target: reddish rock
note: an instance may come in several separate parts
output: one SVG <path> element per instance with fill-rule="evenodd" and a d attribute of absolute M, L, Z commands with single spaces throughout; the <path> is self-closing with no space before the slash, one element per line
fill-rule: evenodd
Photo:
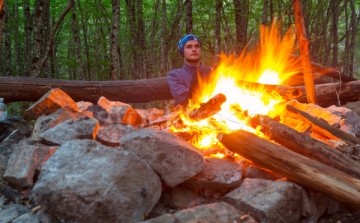
<path fill-rule="evenodd" d="M 63 108 L 67 108 L 72 110 L 76 112 L 78 112 L 78 108 L 74 100 L 64 92 L 58 88 L 54 88 L 49 91 L 44 95 L 35 103 L 29 108 L 25 111 L 25 115 L 30 118 L 32 119 L 36 119 L 42 115 L 48 115 L 53 113 L 57 111 L 58 109 Z"/>

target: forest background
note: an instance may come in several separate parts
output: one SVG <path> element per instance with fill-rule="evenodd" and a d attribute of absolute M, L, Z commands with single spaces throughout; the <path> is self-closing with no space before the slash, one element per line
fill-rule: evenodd
<path fill-rule="evenodd" d="M 177 41 L 187 33 L 193 33 L 201 39 L 203 51 L 203 63 L 215 67 L 220 53 L 240 53 L 247 44 L 256 43 L 259 38 L 260 24 L 269 25 L 275 17 L 280 20 L 283 33 L 295 24 L 291 0 L 156 0 L 71 0 L 67 1 L 53 0 L 0 0 L 3 4 L 0 13 L 0 76 L 16 76 L 98 81 L 105 80 L 122 80 L 164 77 L 171 69 L 183 66 L 183 59 L 177 50 Z M 310 60 L 323 66 L 340 68 L 344 74 L 355 77 L 360 77 L 360 49 L 360 6 L 360 0 L 301 0 L 310 47 Z"/>

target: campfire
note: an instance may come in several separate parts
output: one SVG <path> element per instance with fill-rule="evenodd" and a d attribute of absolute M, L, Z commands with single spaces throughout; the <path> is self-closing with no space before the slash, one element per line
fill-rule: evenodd
<path fill-rule="evenodd" d="M 196 136 L 196 140 L 192 140 L 193 144 L 200 149 L 207 149 L 217 147 L 223 147 L 218 141 L 216 137 L 219 132 L 228 133 L 242 129 L 264 137 L 262 133 L 248 123 L 249 119 L 257 114 L 264 115 L 281 120 L 283 120 L 284 111 L 288 98 L 286 98 L 277 91 L 273 86 L 290 85 L 297 82 L 297 74 L 301 73 L 302 68 L 298 58 L 293 56 L 296 50 L 296 37 L 294 28 L 290 28 L 282 38 L 279 23 L 273 23 L 271 27 L 261 26 L 260 33 L 261 37 L 259 42 L 254 49 L 245 49 L 241 55 L 237 57 L 233 55 L 228 56 L 224 54 L 220 56 L 220 62 L 217 68 L 213 70 L 209 78 L 199 80 L 199 87 L 195 89 L 194 96 L 190 99 L 188 107 L 182 111 L 180 115 L 181 125 L 170 125 L 170 131 L 175 133 L 180 132 L 190 132 Z"/>

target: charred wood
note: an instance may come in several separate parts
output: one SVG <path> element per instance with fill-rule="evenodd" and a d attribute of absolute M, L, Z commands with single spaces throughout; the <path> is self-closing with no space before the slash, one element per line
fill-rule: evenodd
<path fill-rule="evenodd" d="M 190 118 L 195 121 L 199 121 L 207 118 L 210 117 L 215 114 L 221 110 L 221 106 L 226 100 L 226 96 L 222 94 L 217 94 L 208 101 L 200 106 L 198 109 L 195 109 L 190 112 L 189 115 Z"/>
<path fill-rule="evenodd" d="M 267 116 L 261 115 L 257 115 L 251 119 L 251 123 L 253 123 L 257 126 L 261 126 L 261 132 L 268 136 L 270 140 L 272 140 L 292 150 L 293 151 L 303 155 L 344 172 L 356 178 L 360 179 L 360 164 L 352 159 L 348 156 L 322 142 L 312 138 L 312 137 L 303 133 L 298 132 L 295 130 Z"/>
<path fill-rule="evenodd" d="M 322 163 L 299 154 L 283 146 L 271 142 L 246 131 L 242 130 L 234 133 L 228 134 L 219 133 L 218 136 L 219 141 L 229 150 L 238 154 L 265 168 L 280 174 L 290 180 L 305 187 L 319 192 L 359 211 L 360 211 L 360 182 L 359 180 L 348 175 L 343 172 Z"/>
<path fill-rule="evenodd" d="M 340 139 L 347 143 L 347 144 L 352 145 L 360 144 L 360 139 L 335 127 L 330 125 L 326 121 L 322 120 L 320 120 L 312 116 L 307 113 L 300 110 L 290 105 L 287 105 L 287 109 L 291 112 L 295 114 L 302 120 L 312 125 L 312 131 L 313 131 L 318 134 L 322 134 L 330 139 Z"/>

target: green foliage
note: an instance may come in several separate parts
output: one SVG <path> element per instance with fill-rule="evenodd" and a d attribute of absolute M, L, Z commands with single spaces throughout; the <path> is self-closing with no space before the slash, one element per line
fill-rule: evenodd
<path fill-rule="evenodd" d="M 87 75 L 88 80 L 110 80 L 110 37 L 112 22 L 112 0 L 98 0 L 92 1 L 76 0 L 76 21 L 81 51 L 80 62 L 76 53 L 76 46 L 73 29 L 74 22 L 72 18 L 73 11 L 70 11 L 63 21 L 56 34 L 53 48 L 55 53 L 50 59 L 53 66 L 51 77 L 62 78 L 70 78 L 72 74 L 77 75 L 80 64 L 84 71 L 91 71 Z M 138 49 L 137 56 L 142 57 L 145 70 L 142 76 L 155 77 L 162 75 L 161 61 L 162 40 L 168 39 L 169 31 L 173 28 L 178 6 L 183 7 L 184 0 L 176 1 L 166 1 L 166 13 L 165 22 L 166 28 L 162 27 L 163 16 L 162 7 L 162 0 L 156 6 L 157 0 L 142 0 L 142 15 L 136 14 L 138 21 L 142 18 L 144 23 L 144 49 Z M 326 18 L 332 15 L 328 0 L 321 1 L 302 1 L 306 4 L 304 8 L 311 44 L 319 44 L 312 53 L 316 62 L 331 67 L 331 51 L 324 44 L 330 42 L 331 18 L 329 23 Z M 10 35 L 12 55 L 11 62 L 13 69 L 13 75 L 22 75 L 26 62 L 23 54 L 24 50 L 25 30 L 24 1 L 18 1 L 15 6 L 15 0 L 7 0 L 8 21 L 6 25 L 7 35 Z M 215 25 L 215 0 L 197 0 L 192 2 L 193 8 L 193 32 L 200 37 L 203 43 L 203 59 L 206 64 L 212 64 L 214 59 Z M 120 0 L 119 34 L 118 35 L 121 67 L 118 75 L 128 79 L 133 78 L 136 70 L 135 50 L 140 43 L 133 44 L 130 28 L 127 5 L 125 0 Z M 221 50 L 225 49 L 225 37 L 229 40 L 226 47 L 230 53 L 235 48 L 236 32 L 236 27 L 233 1 L 223 0 L 224 14 L 222 19 L 221 42 Z M 259 28 L 262 20 L 264 4 L 263 0 L 249 1 L 247 37 L 249 41 L 254 42 L 259 38 Z M 169 54 L 165 60 L 167 70 L 182 65 L 182 60 L 177 51 L 176 45 L 179 38 L 185 34 L 185 9 L 178 27 L 175 27 L 175 37 L 168 40 L 169 46 L 166 50 Z M 273 0 L 274 15 L 282 20 L 284 33 L 293 23 L 292 9 L 290 5 L 291 1 Z M 345 12 L 351 13 L 348 5 L 344 6 L 346 1 L 342 1 L 340 5 L 339 28 L 339 64 L 344 60 L 345 38 L 341 38 L 348 32 L 349 18 L 345 18 Z M 54 0 L 50 2 L 50 19 L 52 26 L 56 22 L 68 3 L 67 1 Z M 355 75 L 360 75 L 360 53 L 357 49 L 354 59 Z M 21 60 L 17 61 L 14 53 L 18 48 L 21 53 Z M 31 13 L 33 14 L 36 0 L 30 0 Z M 327 25 L 324 35 L 317 33 L 318 29 Z M 360 47 L 359 34 L 356 39 L 355 49 Z M 224 32 L 225 20 L 229 28 L 229 35 Z M 355 1 L 355 7 L 358 11 L 360 6 L 359 1 Z M 20 73 L 15 73 L 16 66 L 20 67 Z M 139 0 L 128 0 L 136 4 Z M 16 8 L 18 12 L 18 17 L 14 16 Z M 268 24 L 271 19 L 268 12 Z M 360 33 L 359 23 L 356 28 Z M 44 39 L 44 50 L 47 43 Z M 14 37 L 18 31 L 17 39 Z"/>

